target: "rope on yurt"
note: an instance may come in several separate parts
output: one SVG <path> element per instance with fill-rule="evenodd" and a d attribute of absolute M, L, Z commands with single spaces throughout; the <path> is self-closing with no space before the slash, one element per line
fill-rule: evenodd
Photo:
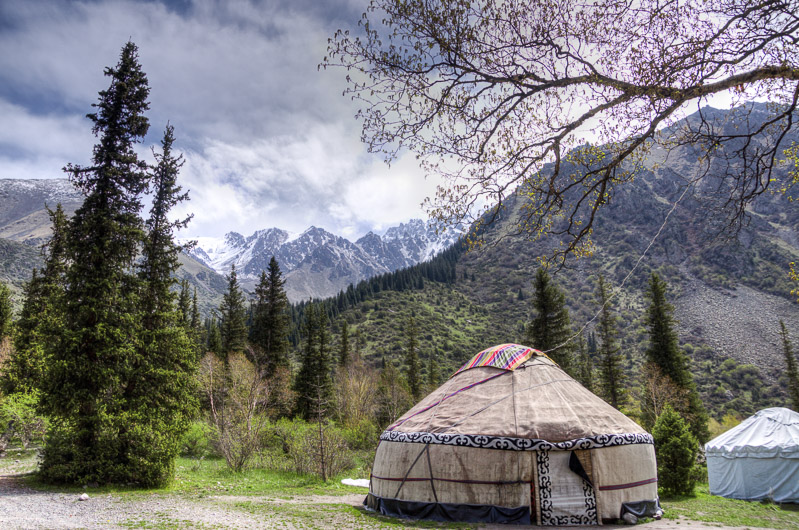
<path fill-rule="evenodd" d="M 400 484 L 394 497 L 398 499 L 401 490 L 407 480 L 410 473 L 424 452 L 429 448 L 429 444 L 426 444 L 419 453 L 416 458 L 410 466 L 407 471 Z"/>

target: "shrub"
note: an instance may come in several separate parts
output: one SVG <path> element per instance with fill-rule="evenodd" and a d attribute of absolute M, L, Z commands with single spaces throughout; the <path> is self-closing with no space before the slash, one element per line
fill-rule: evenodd
<path fill-rule="evenodd" d="M 207 423 L 203 421 L 195 421 L 190 425 L 189 429 L 185 432 L 181 441 L 181 455 L 186 457 L 195 458 L 201 458 L 214 453 L 211 439 L 213 432 L 212 427 Z"/>
<path fill-rule="evenodd" d="M 33 441 L 43 439 L 47 426 L 47 419 L 37 413 L 40 396 L 38 390 L 26 393 L 15 393 L 4 397 L 0 409 L 0 423 L 3 427 L 3 432 L 13 432 L 19 440 L 23 448 L 27 449 L 28 445 Z M 5 448 L 0 446 L 0 450 Z"/>
<path fill-rule="evenodd" d="M 694 468 L 699 447 L 697 441 L 691 433 L 686 423 L 682 418 L 670 405 L 666 405 L 654 425 L 653 432 L 657 461 L 659 489 L 666 495 L 692 495 L 696 484 L 697 474 Z"/>

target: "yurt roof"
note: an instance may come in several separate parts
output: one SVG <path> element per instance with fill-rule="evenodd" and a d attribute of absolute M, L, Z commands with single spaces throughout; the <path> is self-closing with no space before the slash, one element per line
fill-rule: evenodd
<path fill-rule="evenodd" d="M 437 389 L 424 398 L 386 430 L 391 438 L 402 438 L 404 433 L 438 433 L 492 436 L 514 439 L 541 440 L 554 443 L 619 434 L 650 436 L 639 425 L 586 389 L 542 353 L 529 347 L 513 344 L 504 344 L 480 352 Z"/>
<path fill-rule="evenodd" d="M 707 456 L 721 455 L 725 456 L 758 457 L 764 457 L 783 456 L 791 458 L 799 458 L 799 413 L 786 408 L 777 408 L 763 409 L 745 420 L 739 425 L 708 442 L 705 447 Z"/>

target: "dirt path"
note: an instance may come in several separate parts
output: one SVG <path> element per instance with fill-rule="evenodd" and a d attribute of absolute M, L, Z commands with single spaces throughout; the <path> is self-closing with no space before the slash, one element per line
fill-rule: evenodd
<path fill-rule="evenodd" d="M 74 529 L 174 528 L 225 529 L 297 528 L 377 528 L 396 527 L 396 522 L 367 512 L 362 508 L 363 494 L 339 496 L 298 496 L 290 498 L 274 498 L 263 496 L 219 495 L 202 497 L 197 495 L 165 494 L 118 495 L 105 493 L 92 495 L 85 501 L 80 501 L 78 493 L 58 493 L 31 489 L 22 482 L 18 474 L 0 475 L 0 528 L 10 530 L 46 529 L 51 530 Z M 651 530 L 688 529 L 692 530 L 719 529 L 719 525 L 708 525 L 686 520 L 677 521 L 661 520 L 636 527 Z M 521 526 L 498 525 L 482 527 L 494 530 L 510 530 Z M 624 529 L 628 526 L 607 526 L 603 528 Z M 744 530 L 740 528 L 723 527 L 729 530 Z M 409 520 L 407 526 L 416 526 Z"/>

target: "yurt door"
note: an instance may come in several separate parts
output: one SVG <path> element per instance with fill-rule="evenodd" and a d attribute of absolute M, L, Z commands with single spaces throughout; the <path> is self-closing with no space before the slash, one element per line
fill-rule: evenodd
<path fill-rule="evenodd" d="M 593 486 L 574 469 L 574 462 L 570 465 L 570 460 L 574 453 L 570 451 L 539 451 L 536 456 L 536 471 L 538 486 L 538 504 L 540 511 L 540 524 L 545 525 L 589 525 L 598 524 L 596 499 Z"/>

